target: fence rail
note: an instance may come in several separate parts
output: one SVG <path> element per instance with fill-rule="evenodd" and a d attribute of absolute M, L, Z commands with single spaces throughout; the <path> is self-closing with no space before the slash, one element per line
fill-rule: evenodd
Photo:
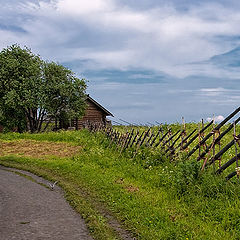
<path fill-rule="evenodd" d="M 234 118 L 240 111 L 240 107 L 239 107 L 216 126 L 213 120 L 204 126 L 203 122 L 198 128 L 186 130 L 186 125 L 183 118 L 181 130 L 176 130 L 175 132 L 170 128 L 158 123 L 158 126 L 144 127 L 131 125 L 124 131 L 120 131 L 115 129 L 110 126 L 105 126 L 101 124 L 94 124 L 87 121 L 83 126 L 93 132 L 102 131 L 110 141 L 108 148 L 115 145 L 120 153 L 121 154 L 128 149 L 132 149 L 133 153 L 133 157 L 135 157 L 141 147 L 145 147 L 155 149 L 164 152 L 169 157 L 171 161 L 174 161 L 180 153 L 186 152 L 188 158 L 196 157 L 196 161 L 202 161 L 202 170 L 212 165 L 215 173 L 220 174 L 222 173 L 235 163 L 236 165 L 235 171 L 228 174 L 226 177 L 227 181 L 236 175 L 239 180 L 240 168 L 237 161 L 240 159 L 240 153 L 238 153 L 238 149 L 240 146 L 240 134 L 236 136 L 236 125 L 240 120 L 240 116 L 221 133 L 221 131 L 228 121 Z M 235 150 L 235 156 L 228 160 L 222 165 L 222 156 L 234 146 Z M 232 140 L 227 143 L 226 142 L 224 147 L 222 141 L 226 135 L 231 133 L 233 130 Z M 218 167 L 216 166 L 216 162 L 218 162 Z M 140 128 L 146 128 L 143 130 Z"/>

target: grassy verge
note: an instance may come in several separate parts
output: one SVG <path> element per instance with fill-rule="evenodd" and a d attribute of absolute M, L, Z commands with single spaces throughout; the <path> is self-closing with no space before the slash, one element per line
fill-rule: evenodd
<path fill-rule="evenodd" d="M 10 156 L 1 156 L 0 164 L 24 169 L 45 177 L 51 180 L 57 180 L 66 192 L 66 198 L 84 217 L 93 236 L 97 239 L 118 239 L 117 233 L 113 230 L 109 221 L 105 216 L 109 213 L 114 215 L 122 224 L 125 228 L 131 231 L 137 239 L 238 239 L 240 232 L 239 187 L 236 183 L 227 182 L 221 177 L 216 177 L 207 171 L 202 175 L 199 171 L 199 164 L 195 161 L 188 161 L 181 159 L 175 164 L 169 163 L 160 153 L 154 162 L 159 164 L 144 165 L 146 161 L 153 161 L 146 158 L 151 155 L 145 154 L 143 158 L 130 159 L 111 149 L 105 147 L 108 143 L 101 134 L 94 135 L 86 131 L 79 132 L 67 132 L 38 134 L 34 135 L 28 134 L 6 134 L 0 135 L 0 140 L 9 142 L 21 139 L 31 139 L 39 141 L 64 142 L 81 146 L 81 151 L 75 156 L 61 158 L 57 157 L 35 158 L 17 154 Z"/>

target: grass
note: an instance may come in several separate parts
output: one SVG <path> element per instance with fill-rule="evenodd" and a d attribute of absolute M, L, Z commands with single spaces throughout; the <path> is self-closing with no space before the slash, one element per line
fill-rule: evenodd
<path fill-rule="evenodd" d="M 143 148 L 142 147 L 138 153 L 141 162 L 145 162 L 145 166 L 157 165 L 155 159 L 160 157 L 157 156 L 162 154 L 159 147 L 151 150 Z M 222 165 L 233 157 L 235 156 L 235 149 L 233 145 L 231 148 L 222 155 L 220 161 L 216 160 L 215 163 L 215 169 Z M 220 145 L 214 146 L 215 154 L 219 151 L 231 141 L 233 140 L 233 128 L 220 140 Z M 135 134 L 138 130 L 140 134 L 150 128 L 148 127 L 134 127 L 118 126 L 114 128 L 119 132 L 123 133 L 128 131 L 129 133 L 133 129 L 135 130 Z M 202 123 L 187 123 L 186 126 L 186 136 L 195 129 L 197 130 L 191 137 L 198 133 L 198 132 L 202 127 Z M 167 129 L 171 129 L 172 135 L 179 130 L 183 130 L 182 124 L 177 123 L 169 125 L 166 124 L 162 125 L 163 130 L 164 134 L 167 130 Z M 212 124 L 208 129 L 203 132 L 202 139 L 211 132 L 216 125 L 217 124 Z M 231 165 L 223 174 L 225 176 L 234 171 L 235 171 L 236 164 Z M 223 126 L 218 133 L 215 134 L 215 138 L 217 138 L 219 134 L 223 133 L 230 125 L 229 123 Z M 195 140 L 188 148 L 189 151 L 195 146 L 199 144 L 199 136 Z M 199 150 L 197 150 L 192 155 L 190 159 L 192 160 L 196 160 L 199 154 Z M 211 146 L 213 141 L 213 135 L 206 142 L 206 146 Z M 132 157 L 134 155 L 135 149 L 129 149 L 128 152 L 129 152 L 128 157 Z M 153 131 L 156 134 L 159 128 L 155 126 L 156 127 L 151 127 L 150 135 Z M 209 160 L 213 155 L 213 147 L 210 152 L 210 153 L 205 155 Z M 240 127 L 239 123 L 236 127 L 236 134 L 238 135 L 240 131 Z M 175 146 L 181 143 L 181 137 L 175 144 Z M 177 153 L 177 158 L 182 158 L 184 154 L 181 153 L 179 156 Z M 202 146 L 200 151 L 203 152 L 204 150 L 204 146 Z M 203 159 L 199 162 L 203 165 Z M 174 138 L 175 140 L 178 135 Z M 168 138 L 167 136 L 164 140 Z"/>
<path fill-rule="evenodd" d="M 136 159 L 130 159 L 127 153 L 119 157 L 119 152 L 105 147 L 110 143 L 100 134 L 93 134 L 86 131 L 78 132 L 67 132 L 36 134 L 20 134 L 12 133 L 0 135 L 1 142 L 14 142 L 22 139 L 33 140 L 47 144 L 66 143 L 76 146 L 81 146 L 79 154 L 62 158 L 38 158 L 31 156 L 26 157 L 26 152 L 20 156 L 15 153 L 0 156 L 0 164 L 27 170 L 54 181 L 57 180 L 66 193 L 66 197 L 72 206 L 83 215 L 93 236 L 97 239 L 120 239 L 119 234 L 114 230 L 110 220 L 105 216 L 112 215 L 121 223 L 123 228 L 127 229 L 138 239 L 238 239 L 240 232 L 240 211 L 238 207 L 240 203 L 239 195 L 240 191 L 239 185 L 234 182 L 226 182 L 223 176 L 214 176 L 211 169 L 207 169 L 203 174 L 199 170 L 201 164 L 192 159 L 179 158 L 176 163 L 170 163 L 166 157 L 159 152 L 155 153 L 148 152 L 148 150 L 141 149 Z"/>

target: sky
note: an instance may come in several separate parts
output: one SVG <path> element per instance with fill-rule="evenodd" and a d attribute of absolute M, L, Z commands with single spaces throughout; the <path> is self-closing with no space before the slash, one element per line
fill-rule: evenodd
<path fill-rule="evenodd" d="M 183 116 L 186 122 L 199 122 L 202 118 L 206 121 L 215 116 L 219 121 L 240 106 L 240 1 L 236 0 L 109 0 L 12 0 L 0 0 L 0 50 L 16 43 L 23 47 L 26 46 L 46 60 L 55 61 L 73 70 L 79 78 L 85 78 L 88 82 L 87 92 L 115 116 L 110 119 L 121 123 L 120 119 L 137 124 L 164 122 L 172 123 L 180 122 Z"/>

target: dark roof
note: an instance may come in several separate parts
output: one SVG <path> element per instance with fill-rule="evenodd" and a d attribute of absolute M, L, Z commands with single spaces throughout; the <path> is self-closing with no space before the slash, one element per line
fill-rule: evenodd
<path fill-rule="evenodd" d="M 111 116 L 114 117 L 113 114 L 106 109 L 92 98 L 88 95 L 87 96 L 87 100 L 91 101 L 91 102 L 101 109 L 104 113 L 106 113 L 107 116 Z"/>

